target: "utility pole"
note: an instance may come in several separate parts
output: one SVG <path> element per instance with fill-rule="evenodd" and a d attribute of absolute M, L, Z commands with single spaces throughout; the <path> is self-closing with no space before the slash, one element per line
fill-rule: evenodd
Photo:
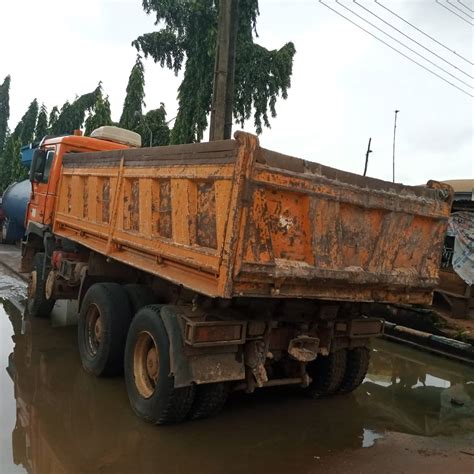
<path fill-rule="evenodd" d="M 393 142 L 393 150 L 392 165 L 392 169 L 393 183 L 395 183 L 395 153 L 396 133 L 397 115 L 399 112 L 399 110 L 395 110 L 394 113 L 395 113 L 394 118 L 394 123 Z"/>
<path fill-rule="evenodd" d="M 363 176 L 366 176 L 368 166 L 369 154 L 373 151 L 370 149 L 371 143 L 371 138 L 369 138 L 368 145 L 365 157 L 365 165 L 364 169 Z"/>
<path fill-rule="evenodd" d="M 239 11 L 239 0 L 220 0 L 219 5 L 219 11 L 215 66 L 214 73 L 213 94 L 210 125 L 210 141 L 227 139 L 231 138 L 232 130 L 232 114 L 234 94 L 235 61 L 236 51 L 236 41 L 238 25 Z"/>

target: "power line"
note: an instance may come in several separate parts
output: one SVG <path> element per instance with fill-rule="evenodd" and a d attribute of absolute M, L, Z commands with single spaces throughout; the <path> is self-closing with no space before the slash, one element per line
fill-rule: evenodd
<path fill-rule="evenodd" d="M 458 4 L 459 3 L 462 5 L 468 10 L 474 13 L 474 10 L 470 8 L 470 7 L 466 5 L 460 0 L 458 0 Z"/>
<path fill-rule="evenodd" d="M 435 0 L 435 2 L 450 12 L 458 17 L 462 20 L 469 24 L 469 25 L 473 26 L 473 24 L 468 20 L 452 10 L 445 5 L 439 2 L 439 0 Z"/>
<path fill-rule="evenodd" d="M 383 8 L 393 15 L 401 20 L 410 26 L 430 39 L 436 43 L 457 56 L 462 59 L 466 62 L 474 66 L 474 63 L 472 62 L 444 44 L 428 34 L 399 15 L 384 5 L 378 0 L 374 0 L 376 4 Z"/>
<path fill-rule="evenodd" d="M 384 34 L 397 43 L 401 45 L 424 60 L 442 71 L 446 74 L 452 77 L 463 84 L 470 88 L 474 88 L 472 85 L 460 79 L 455 75 L 446 70 L 434 62 L 428 59 L 424 56 L 412 48 L 411 48 L 391 35 L 375 25 L 352 10 L 338 0 L 335 0 L 335 2 L 348 11 L 377 30 Z"/>
<path fill-rule="evenodd" d="M 386 21 L 382 18 L 374 13 L 370 10 L 359 3 L 355 0 L 352 1 L 366 11 L 390 27 L 416 44 L 429 52 L 440 59 L 459 71 L 468 77 L 474 80 L 474 77 L 470 75 L 450 62 L 445 59 L 441 56 L 436 53 L 414 39 Z"/>
<path fill-rule="evenodd" d="M 326 4 L 321 0 L 319 0 L 320 3 L 357 27 L 379 41 L 404 57 L 442 80 L 470 97 L 474 97 L 472 94 L 466 91 L 460 87 L 446 79 L 417 61 L 407 55 L 372 33 L 333 8 Z"/>
<path fill-rule="evenodd" d="M 452 5 L 455 9 L 459 11 L 463 14 L 467 16 L 470 20 L 474 20 L 474 18 L 467 13 L 462 9 L 457 6 L 458 5 L 453 4 L 450 0 L 446 0 L 448 4 Z"/>

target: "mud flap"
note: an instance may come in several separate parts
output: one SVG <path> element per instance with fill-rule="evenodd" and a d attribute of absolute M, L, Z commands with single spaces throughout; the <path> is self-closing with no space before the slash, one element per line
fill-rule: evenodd
<path fill-rule="evenodd" d="M 237 346 L 222 348 L 216 353 L 216 348 L 193 348 L 193 355 L 186 355 L 184 348 L 182 322 L 184 321 L 180 316 L 181 312 L 180 308 L 166 305 L 162 307 L 160 314 L 168 334 L 170 346 L 170 371 L 175 381 L 175 388 L 186 387 L 193 383 L 200 384 L 243 380 L 245 376 L 245 370 L 242 357 L 238 356 Z"/>
<path fill-rule="evenodd" d="M 183 350 L 184 344 L 180 322 L 177 313 L 179 311 L 176 307 L 168 306 L 163 306 L 161 309 L 160 314 L 168 335 L 170 346 L 170 375 L 174 376 L 175 388 L 190 386 L 193 380 L 192 372 L 188 357 L 186 357 Z"/>

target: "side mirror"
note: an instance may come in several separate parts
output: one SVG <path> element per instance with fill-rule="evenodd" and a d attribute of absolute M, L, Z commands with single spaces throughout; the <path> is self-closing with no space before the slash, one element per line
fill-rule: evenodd
<path fill-rule="evenodd" d="M 30 168 L 29 179 L 32 182 L 37 182 L 42 181 L 46 162 L 47 150 L 41 149 L 39 148 L 34 151 Z"/>

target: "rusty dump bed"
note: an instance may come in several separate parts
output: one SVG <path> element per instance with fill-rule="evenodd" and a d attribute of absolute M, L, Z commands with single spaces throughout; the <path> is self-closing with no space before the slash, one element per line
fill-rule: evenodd
<path fill-rule="evenodd" d="M 277 153 L 261 148 L 256 137 L 238 131 L 234 140 L 197 144 L 66 155 L 64 159 L 54 224 L 55 234 L 74 240 L 93 250 L 206 295 L 217 297 L 296 297 L 338 300 L 430 303 L 432 289 L 436 286 L 441 249 L 452 198 L 451 188 L 434 182 L 427 187 L 411 187 L 359 176 Z"/>

